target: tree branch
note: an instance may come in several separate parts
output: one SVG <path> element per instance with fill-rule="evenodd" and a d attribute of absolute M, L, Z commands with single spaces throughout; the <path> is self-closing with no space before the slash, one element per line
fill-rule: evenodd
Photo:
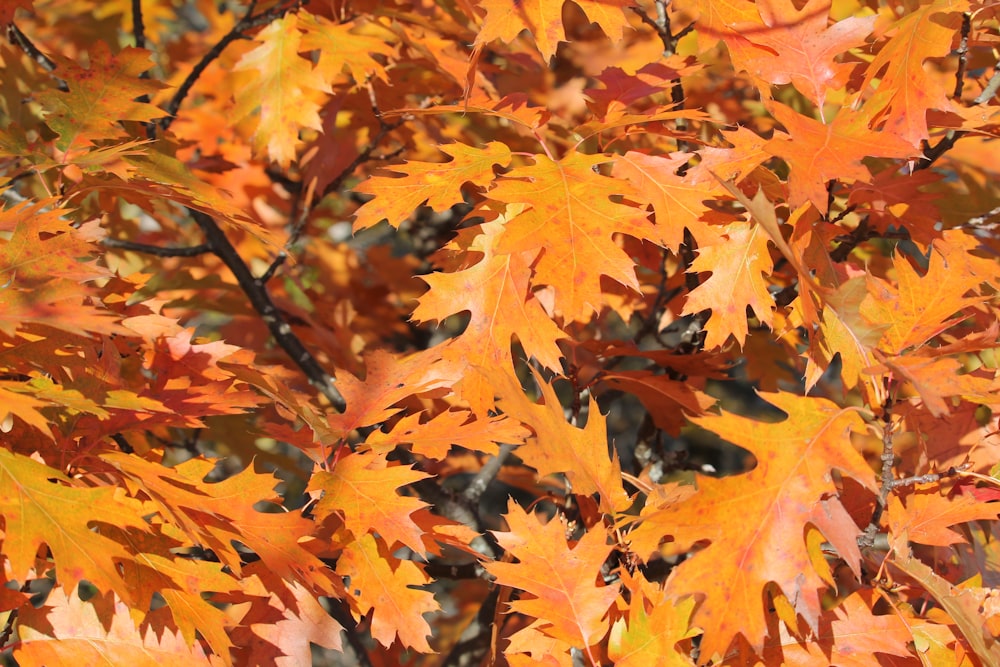
<path fill-rule="evenodd" d="M 334 377 L 325 370 L 294 333 L 272 300 L 263 280 L 254 277 L 249 268 L 213 218 L 199 211 L 190 210 L 192 217 L 204 233 L 211 252 L 220 258 L 232 272 L 240 287 L 264 321 L 275 340 L 307 377 L 310 383 L 325 396 L 336 410 L 343 412 L 346 408 L 346 401 L 334 385 Z"/>
<path fill-rule="evenodd" d="M 193 246 L 171 248 L 111 238 L 106 238 L 101 242 L 105 247 L 135 251 L 160 257 L 194 257 L 202 254 L 211 253 L 212 251 L 208 244 L 201 244 Z"/>
<path fill-rule="evenodd" d="M 330 614 L 343 628 L 349 644 L 359 667 L 372 667 L 372 663 L 367 651 L 358 634 L 358 628 L 345 601 L 335 598 L 328 598 L 330 610 Z"/>
<path fill-rule="evenodd" d="M 131 4 L 132 8 L 133 28 L 133 32 L 137 48 L 145 48 L 146 44 L 142 11 L 141 0 L 132 0 Z"/>
<path fill-rule="evenodd" d="M 13 23 L 7 25 L 7 32 L 8 40 L 13 44 L 17 46 L 40 65 L 45 70 L 50 73 L 55 71 L 57 65 L 48 56 L 41 52 L 33 42 Z M 61 92 L 69 92 L 69 87 L 65 80 L 56 77 L 57 87 Z"/>

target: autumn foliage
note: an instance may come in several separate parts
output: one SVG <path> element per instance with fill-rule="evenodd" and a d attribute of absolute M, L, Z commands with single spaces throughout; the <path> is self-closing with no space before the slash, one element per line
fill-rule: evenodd
<path fill-rule="evenodd" d="M 4 655 L 21 665 L 474 665 L 1000 665 L 1000 375 L 999 5 L 971 0 L 454 0 L 170 1 L 0 0 L 0 404 L 1 622 Z"/>

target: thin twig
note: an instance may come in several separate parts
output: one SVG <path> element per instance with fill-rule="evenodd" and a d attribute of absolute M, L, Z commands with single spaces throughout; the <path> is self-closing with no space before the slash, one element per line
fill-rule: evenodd
<path fill-rule="evenodd" d="M 10 639 L 13 634 L 18 617 L 19 607 L 13 609 L 9 612 L 8 617 L 0 634 L 0 650 L 7 648 Z M 26 594 L 30 592 L 31 579 L 26 579 L 20 588 L 20 592 Z"/>
<path fill-rule="evenodd" d="M 969 466 L 967 463 L 959 466 L 953 466 L 940 473 L 930 473 L 902 478 L 893 480 L 890 487 L 894 490 L 906 486 L 912 486 L 920 484 L 928 484 L 940 482 L 941 480 L 956 476 L 965 471 Z"/>
<path fill-rule="evenodd" d="M 883 446 L 881 457 L 882 462 L 880 491 L 871 521 L 863 533 L 858 539 L 859 547 L 870 548 L 874 545 L 882 515 L 887 505 L 888 497 L 894 487 L 894 479 L 892 469 L 895 457 L 893 435 L 894 427 L 893 420 L 893 404 L 894 400 L 891 386 L 887 386 L 886 396 L 883 406 L 882 422 L 883 420 L 882 437 Z"/>
<path fill-rule="evenodd" d="M 964 137 L 965 132 L 954 130 L 948 130 L 944 137 L 936 144 L 932 147 L 927 140 L 923 140 L 923 156 L 914 167 L 913 172 L 929 168 L 934 162 L 952 148 L 963 135 Z"/>
<path fill-rule="evenodd" d="M 110 436 L 119 448 L 120 451 L 126 454 L 131 454 L 135 452 L 134 448 L 125 438 L 121 433 L 115 433 Z"/>
<path fill-rule="evenodd" d="M 174 248 L 158 246 L 124 240 L 110 238 L 106 238 L 101 242 L 105 247 L 135 251 L 159 257 L 193 257 L 212 252 L 208 244 L 200 244 L 195 246 L 179 247 Z"/>
<path fill-rule="evenodd" d="M 482 495 L 499 473 L 505 461 L 515 449 L 515 445 L 507 444 L 501 444 L 498 453 L 487 461 L 462 492 L 463 497 L 472 505 L 478 503 Z"/>
<path fill-rule="evenodd" d="M 441 663 L 442 667 L 456 667 L 460 665 L 472 665 L 481 664 L 489 649 L 494 627 L 494 620 L 499 599 L 500 587 L 494 586 L 481 604 L 476 616 L 463 633 L 461 637 Z"/>
<path fill-rule="evenodd" d="M 862 218 L 857 227 L 848 234 L 844 240 L 835 248 L 830 253 L 830 260 L 838 263 L 846 261 L 852 251 L 863 242 L 873 237 L 875 233 L 870 228 L 867 216 Z"/>
<path fill-rule="evenodd" d="M 973 100 L 973 105 L 980 105 L 990 100 L 1000 89 L 1000 67 L 994 73 L 984 90 Z"/>
<path fill-rule="evenodd" d="M 961 36 L 960 43 L 957 53 L 959 59 L 956 74 L 956 81 L 953 95 L 956 99 L 960 99 L 964 88 L 964 81 L 967 67 L 968 49 L 968 41 L 971 30 L 971 12 L 965 12 L 962 16 Z"/>
<path fill-rule="evenodd" d="M 673 34 L 669 15 L 666 10 L 667 0 L 656 0 L 655 4 L 656 18 L 651 17 L 639 8 L 633 7 L 633 11 L 639 16 L 642 22 L 652 27 L 659 37 L 663 45 L 663 57 L 669 57 L 676 53 L 678 41 L 685 35 L 693 29 L 693 23 L 677 34 Z M 678 109 L 683 108 L 685 98 L 684 87 L 679 77 L 671 81 L 671 100 Z M 687 141 L 677 139 L 677 147 L 679 151 L 687 152 L 690 147 Z M 687 121 L 679 117 L 676 121 L 676 126 L 679 131 L 687 130 Z"/>
<path fill-rule="evenodd" d="M 17 46 L 34 60 L 45 70 L 51 73 L 55 71 L 56 65 L 54 61 L 39 50 L 31 40 L 13 23 L 7 25 L 7 35 L 10 42 Z M 56 77 L 57 88 L 63 92 L 69 92 L 69 87 L 65 80 Z"/>

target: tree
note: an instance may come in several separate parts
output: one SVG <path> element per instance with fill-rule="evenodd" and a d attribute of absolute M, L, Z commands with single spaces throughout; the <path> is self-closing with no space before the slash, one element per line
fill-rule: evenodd
<path fill-rule="evenodd" d="M 8 44 L 0 45 L 0 442 L 3 646 L 20 665 L 124 664 L 304 665 L 314 644 L 361 664 L 1000 665 L 997 571 L 999 238 L 997 7 L 988 3 L 936 0 L 878 2 L 654 0 L 127 2 L 0 0 Z"/>

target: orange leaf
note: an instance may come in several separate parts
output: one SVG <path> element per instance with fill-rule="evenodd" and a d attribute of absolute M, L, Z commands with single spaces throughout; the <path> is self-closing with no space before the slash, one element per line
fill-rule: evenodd
<path fill-rule="evenodd" d="M 85 69 L 73 60 L 55 55 L 60 77 L 68 83 L 69 91 L 48 90 L 38 94 L 37 98 L 46 110 L 46 123 L 60 136 L 56 141 L 56 147 L 65 152 L 90 146 L 96 141 L 107 139 L 121 139 L 128 136 L 119 124 L 120 120 L 151 121 L 164 115 L 163 111 L 156 106 L 135 100 L 140 96 L 154 94 L 165 86 L 151 79 L 139 79 L 140 75 L 153 66 L 148 51 L 131 47 L 124 48 L 116 55 L 112 55 L 107 44 L 96 40 L 90 50 L 90 67 Z"/>
<path fill-rule="evenodd" d="M 81 330 L 112 334 L 124 332 L 113 313 L 92 303 L 93 291 L 81 283 L 109 277 L 111 272 L 91 258 L 95 253 L 94 242 L 101 240 L 103 233 L 94 221 L 76 228 L 63 216 L 69 213 L 67 209 L 55 208 L 56 200 L 44 199 L 36 203 L 17 205 L 0 211 L 0 279 L 4 284 L 0 285 L 0 330 L 9 335 L 28 322 L 40 323 L 74 332 Z"/>
<path fill-rule="evenodd" d="M 373 55 L 384 59 L 394 55 L 394 49 L 383 40 L 365 32 L 377 32 L 381 35 L 395 37 L 392 33 L 374 22 L 364 23 L 356 20 L 338 24 L 306 11 L 300 11 L 299 15 L 299 25 L 305 32 L 301 44 L 301 51 L 319 51 L 319 58 L 315 69 L 329 81 L 335 80 L 345 68 L 357 84 L 364 83 L 370 73 L 388 82 L 386 69 Z"/>
<path fill-rule="evenodd" d="M 719 237 L 719 231 L 702 219 L 711 215 L 711 210 L 705 203 L 716 199 L 725 192 L 714 179 L 710 182 L 700 181 L 690 172 L 682 176 L 677 175 L 677 170 L 688 163 L 692 156 L 686 153 L 675 153 L 668 157 L 646 155 L 633 150 L 616 159 L 612 173 L 616 177 L 628 179 L 635 191 L 638 201 L 652 205 L 656 216 L 656 226 L 659 244 L 676 251 L 683 242 L 685 228 L 689 229 L 700 246 L 712 243 Z"/>
<path fill-rule="evenodd" d="M 253 564 L 245 569 L 253 578 L 244 584 L 248 593 L 268 598 L 267 616 L 259 617 L 248 616 L 243 619 L 242 624 L 249 625 L 255 641 L 242 644 L 237 651 L 237 664 L 272 664 L 276 667 L 298 667 L 312 663 L 312 644 L 339 651 L 343 650 L 341 640 L 343 629 L 330 615 L 315 596 L 299 584 L 278 579 L 265 569 Z M 281 613 L 281 620 L 275 620 L 273 612 Z M 267 643 L 266 648 L 260 646 L 260 640 Z"/>
<path fill-rule="evenodd" d="M 789 133 L 788 139 L 777 135 L 764 146 L 766 151 L 784 160 L 788 165 L 789 206 L 796 208 L 809 201 L 823 214 L 828 210 L 827 182 L 832 179 L 870 182 L 873 176 L 861 160 L 867 157 L 907 158 L 916 157 L 920 152 L 909 143 L 887 132 L 879 132 L 869 129 L 870 114 L 852 110 L 848 104 L 842 107 L 831 123 L 825 124 L 803 115 L 780 103 L 769 102 L 767 108 Z"/>
<path fill-rule="evenodd" d="M 383 175 L 375 175 L 354 188 L 355 192 L 373 195 L 373 199 L 367 202 L 355 212 L 354 231 L 371 227 L 384 219 L 396 228 L 421 205 L 426 205 L 439 212 L 463 201 L 462 186 L 468 182 L 479 188 L 486 188 L 495 178 L 494 165 L 506 166 L 511 160 L 510 148 L 499 142 L 490 142 L 483 149 L 456 143 L 439 146 L 439 150 L 453 159 L 447 163 L 410 162 L 388 168 L 394 174 L 404 174 L 402 178 Z"/>
<path fill-rule="evenodd" d="M 871 610 L 879 598 L 872 589 L 864 589 L 851 594 L 836 607 L 824 613 L 819 632 L 808 636 L 804 642 L 801 638 L 784 635 L 780 641 L 768 641 L 763 652 L 764 664 L 781 664 L 790 667 L 813 667 L 819 664 L 834 664 L 845 667 L 867 667 L 874 664 L 897 664 L 883 662 L 875 656 L 881 654 L 910 658 L 913 654 L 910 645 L 914 638 L 910 628 L 915 619 L 905 618 L 901 609 L 893 609 L 891 613 L 876 615 Z"/>
<path fill-rule="evenodd" d="M 505 516 L 509 529 L 505 532 L 493 531 L 500 545 L 520 562 L 491 562 L 484 565 L 501 585 L 514 587 L 526 593 L 510 604 L 510 610 L 542 621 L 538 628 L 548 635 L 576 646 L 589 647 L 603 638 L 609 626 L 606 614 L 618 595 L 618 586 L 596 586 L 602 567 L 612 548 L 607 542 L 604 529 L 588 531 L 572 548 L 567 544 L 565 536 L 566 528 L 558 519 L 543 524 L 536 515 L 526 513 L 517 503 L 511 503 Z"/>
<path fill-rule="evenodd" d="M 711 543 L 674 569 L 666 588 L 674 596 L 695 595 L 701 600 L 691 623 L 703 629 L 702 654 L 705 658 L 724 654 L 739 633 L 753 645 L 760 646 L 767 632 L 763 590 L 774 582 L 808 624 L 815 628 L 821 609 L 820 591 L 825 582 L 814 569 L 805 537 L 806 525 L 814 524 L 855 571 L 861 558 L 856 542 L 860 530 L 840 504 L 832 474 L 836 468 L 873 491 L 876 483 L 870 467 L 851 444 L 850 432 L 863 430 L 864 424 L 855 411 L 843 409 L 826 400 L 779 393 L 760 395 L 789 415 L 783 422 L 767 423 L 727 414 L 697 418 L 693 422 L 754 453 L 758 465 L 747 474 L 721 479 L 697 476 L 698 492 L 685 500 L 643 509 L 644 522 L 629 535 L 638 556 L 645 558 L 669 535 L 665 550 L 680 554 L 704 539 Z"/>
<path fill-rule="evenodd" d="M 898 285 L 894 286 L 876 277 L 869 275 L 868 297 L 861 303 L 860 312 L 869 322 L 888 325 L 879 343 L 879 349 L 890 354 L 898 354 L 909 348 L 918 347 L 962 320 L 962 311 L 983 301 L 982 297 L 966 295 L 969 291 L 978 292 L 982 276 L 962 270 L 968 261 L 962 257 L 965 253 L 961 247 L 953 247 L 945 241 L 935 241 L 930 254 L 927 271 L 924 275 L 919 274 L 904 255 L 898 251 L 892 258 Z"/>
<path fill-rule="evenodd" d="M 366 438 L 365 444 L 382 453 L 388 453 L 399 444 L 412 444 L 411 451 L 415 454 L 441 460 L 445 459 L 453 445 L 476 451 L 495 455 L 498 451 L 498 443 L 522 442 L 529 432 L 516 421 L 505 417 L 498 417 L 475 419 L 466 411 L 446 411 L 425 422 L 421 422 L 422 413 L 408 415 L 400 419 L 389 432 L 375 431 Z"/>
<path fill-rule="evenodd" d="M 654 665 L 669 667 L 690 667 L 693 663 L 689 656 L 675 647 L 678 641 L 697 634 L 696 630 L 688 630 L 690 618 L 695 606 L 694 599 L 672 600 L 663 595 L 654 601 L 647 601 L 643 595 L 630 586 L 632 593 L 627 618 L 619 618 L 612 624 L 608 645 L 608 654 L 616 667 L 647 667 Z"/>
<path fill-rule="evenodd" d="M 601 511 L 611 513 L 623 511 L 632 503 L 622 485 L 621 471 L 617 455 L 613 447 L 609 458 L 606 420 L 592 400 L 589 405 L 586 427 L 580 429 L 568 423 L 561 405 L 552 386 L 535 376 L 545 404 L 540 405 L 530 401 L 514 378 L 505 375 L 495 377 L 495 390 L 500 398 L 499 405 L 505 414 L 524 423 L 536 435 L 516 451 L 526 464 L 535 468 L 541 477 L 563 472 L 571 483 L 573 492 L 584 495 L 598 494 Z"/>
<path fill-rule="evenodd" d="M 422 614 L 440 611 L 432 593 L 414 587 L 425 585 L 429 580 L 412 561 L 391 559 L 388 554 L 381 553 L 375 538 L 369 534 L 365 534 L 344 549 L 337 566 L 338 573 L 349 578 L 348 594 L 362 616 L 372 612 L 371 635 L 385 647 L 390 646 L 397 635 L 404 645 L 420 652 L 427 653 L 432 651 L 426 637 L 431 634 L 431 628 Z"/>
<path fill-rule="evenodd" d="M 499 39 L 507 43 L 513 40 L 524 30 L 528 30 L 534 36 L 537 46 L 547 61 L 555 54 L 558 42 L 566 39 L 563 28 L 562 11 L 564 0 L 520 0 L 513 5 L 507 0 L 481 0 L 476 4 L 487 13 L 475 43 L 475 50 L 480 51 L 486 43 Z M 630 26 L 625 13 L 632 3 L 628 0 L 574 0 L 575 4 L 581 7 L 591 21 L 597 23 L 612 40 L 621 41 L 625 27 Z"/>
<path fill-rule="evenodd" d="M 974 654 L 986 665 L 1000 664 L 1000 645 L 984 625 L 975 591 L 958 589 L 921 561 L 913 557 L 912 553 L 903 553 L 890 560 L 891 565 L 917 581 L 944 610 L 970 645 Z"/>
<path fill-rule="evenodd" d="M 481 226 L 482 233 L 472 239 L 469 250 L 484 255 L 480 261 L 468 268 L 450 273 L 435 273 L 422 277 L 431 287 L 412 314 L 417 321 L 442 320 L 456 313 L 468 311 L 471 318 L 463 333 L 442 353 L 473 368 L 512 372 L 511 340 L 516 337 L 529 357 L 533 357 L 546 368 L 555 369 L 560 367 L 561 352 L 555 342 L 566 336 L 551 319 L 530 289 L 530 260 L 521 253 L 498 254 L 494 246 L 506 231 L 502 221 L 492 221 Z M 492 406 L 493 392 L 486 377 L 480 373 L 466 373 L 454 388 L 471 406 L 475 414 L 482 415 Z"/>
<path fill-rule="evenodd" d="M 173 630 L 164 629 L 158 633 L 151 627 L 139 630 L 129 607 L 109 594 L 82 601 L 76 592 L 68 595 L 60 585 L 50 592 L 43 607 L 37 609 L 28 604 L 20 610 L 18 630 L 22 641 L 14 653 L 19 665 L 26 667 L 48 667 L 81 663 L 90 664 L 127 665 L 138 667 L 160 667 L 171 664 L 196 665 L 219 665 L 223 662 L 214 656 L 208 657 L 196 642 L 193 646 Z"/>
<path fill-rule="evenodd" d="M 880 95 L 866 104 L 875 107 L 868 112 L 873 116 L 880 111 L 886 120 L 884 131 L 917 148 L 928 138 L 927 113 L 929 109 L 950 110 L 952 106 L 949 98 L 951 91 L 943 86 L 940 79 L 929 76 L 924 69 L 924 62 L 929 58 L 943 57 L 951 52 L 961 14 L 969 10 L 970 4 L 964 0 L 936 0 L 907 12 L 888 30 L 892 36 L 868 67 L 862 91 L 876 84 Z"/>
<path fill-rule="evenodd" d="M 114 488 L 87 488 L 75 485 L 61 472 L 28 457 L 13 453 L 6 448 L 0 448 L 0 513 L 4 520 L 4 539 L 1 551 L 8 561 L 12 578 L 22 580 L 31 578 L 35 570 L 38 551 L 43 544 L 48 547 L 55 565 L 56 577 L 61 585 L 73 587 L 84 578 L 103 591 L 114 591 L 128 602 L 131 596 L 121 577 L 115 560 L 127 560 L 133 557 L 120 543 L 91 528 L 103 523 L 122 528 L 147 528 L 136 504 Z"/>
<path fill-rule="evenodd" d="M 192 542 L 213 550 L 218 558 L 238 575 L 241 571 L 241 553 L 233 543 L 237 541 L 252 549 L 271 570 L 288 581 L 298 581 L 308 588 L 334 595 L 343 591 L 325 564 L 306 548 L 304 540 L 313 533 L 313 522 L 294 512 L 260 512 L 255 505 L 275 498 L 274 487 L 278 482 L 272 475 L 257 473 L 248 468 L 221 482 L 206 485 L 203 480 L 213 467 L 212 462 L 201 459 L 191 459 L 173 468 L 149 462 L 138 457 L 109 452 L 101 457 L 120 471 L 130 487 L 141 490 L 152 502 L 163 519 L 188 535 Z"/>
<path fill-rule="evenodd" d="M 314 493 L 322 491 L 322 496 L 314 508 L 317 519 L 322 520 L 334 513 L 342 518 L 347 529 L 357 538 L 369 532 L 378 534 L 390 548 L 399 543 L 423 554 L 422 530 L 409 515 L 428 505 L 416 498 L 399 495 L 395 490 L 430 476 L 415 471 L 409 466 L 388 466 L 384 454 L 362 453 L 355 452 L 338 459 L 332 473 L 317 471 L 312 476 L 308 490 Z"/>
<path fill-rule="evenodd" d="M 524 204 L 527 208 L 522 212 L 510 215 L 504 233 L 497 243 L 497 252 L 504 254 L 538 251 L 533 284 L 551 285 L 555 291 L 555 309 L 568 320 L 588 321 L 593 312 L 600 309 L 605 300 L 601 286 L 601 277 L 606 276 L 632 289 L 638 289 L 633 260 L 612 240 L 617 232 L 639 239 L 658 241 L 659 234 L 644 212 L 635 207 L 611 201 L 622 196 L 634 197 L 632 190 L 624 181 L 599 175 L 593 168 L 610 160 L 607 156 L 570 153 L 558 162 L 537 154 L 533 165 L 511 169 L 488 194 L 491 199 L 511 204 Z"/>
<path fill-rule="evenodd" d="M 746 222 L 734 222 L 725 227 L 725 233 L 713 244 L 699 247 L 698 255 L 690 267 L 691 272 L 711 271 L 712 275 L 689 293 L 682 313 L 693 314 L 709 308 L 713 314 L 706 324 L 705 348 L 721 347 L 732 334 L 740 346 L 744 344 L 748 332 L 747 307 L 751 307 L 758 320 L 770 327 L 773 321 L 774 300 L 768 291 L 768 284 L 764 277 L 771 274 L 773 266 L 768 245 L 768 238 L 759 225 Z"/>
<path fill-rule="evenodd" d="M 263 154 L 283 168 L 287 168 L 296 155 L 300 129 L 322 130 L 322 124 L 319 115 L 318 93 L 331 91 L 328 82 L 318 69 L 298 53 L 309 48 L 302 44 L 302 34 L 298 28 L 298 13 L 289 13 L 267 25 L 254 39 L 261 45 L 243 56 L 233 71 L 247 73 L 242 75 L 242 84 L 237 86 L 233 114 L 236 121 L 247 117 L 259 109 L 260 119 L 254 135 L 253 147 L 256 154 Z"/>
<path fill-rule="evenodd" d="M 799 9 L 788 0 L 759 0 L 755 3 L 764 25 L 751 25 L 743 34 L 753 45 L 767 47 L 734 52 L 734 68 L 742 69 L 772 85 L 792 84 L 816 106 L 821 114 L 828 90 L 842 89 L 857 63 L 836 63 L 834 58 L 851 48 L 862 45 L 875 24 L 876 16 L 852 16 L 828 26 L 831 0 L 809 0 Z M 770 96 L 770 91 L 764 87 L 761 92 Z"/>
<path fill-rule="evenodd" d="M 890 495 L 886 515 L 891 534 L 906 537 L 915 543 L 938 546 L 948 546 L 967 542 L 962 535 L 949 527 L 960 523 L 983 520 L 996 520 L 1000 512 L 1000 504 L 979 501 L 972 495 L 961 494 L 943 495 L 936 484 L 932 486 L 921 486 L 910 489 L 902 489 Z"/>

